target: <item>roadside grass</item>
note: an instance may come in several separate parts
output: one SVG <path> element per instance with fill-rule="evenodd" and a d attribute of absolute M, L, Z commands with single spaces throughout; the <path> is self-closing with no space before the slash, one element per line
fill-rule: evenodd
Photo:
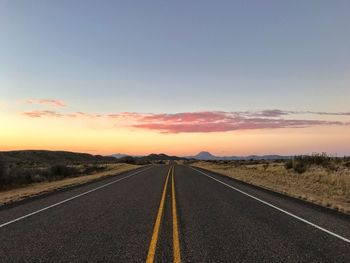
<path fill-rule="evenodd" d="M 288 162 L 273 162 L 263 161 L 251 164 L 248 162 L 226 161 L 199 161 L 191 164 L 192 166 L 202 168 L 258 186 L 277 192 L 337 210 L 344 213 L 350 214 L 350 168 L 347 162 L 329 161 L 326 165 L 320 164 L 312 163 L 303 166 L 302 173 L 299 168 L 295 169 L 286 164 Z"/>
<path fill-rule="evenodd" d="M 9 203 L 25 199 L 26 198 L 36 196 L 81 184 L 116 175 L 124 172 L 133 170 L 142 166 L 136 165 L 121 163 L 115 164 L 106 164 L 101 168 L 96 168 L 99 166 L 90 165 L 86 164 L 73 166 L 78 176 L 74 176 L 68 168 L 69 172 L 67 171 L 65 166 L 55 166 L 54 170 L 59 169 L 55 172 L 66 174 L 65 173 L 69 173 L 70 177 L 52 181 L 48 181 L 36 182 L 28 184 L 25 186 L 2 191 L 0 193 L 0 206 Z M 81 172 L 87 171 L 90 172 L 83 175 L 82 176 Z"/>

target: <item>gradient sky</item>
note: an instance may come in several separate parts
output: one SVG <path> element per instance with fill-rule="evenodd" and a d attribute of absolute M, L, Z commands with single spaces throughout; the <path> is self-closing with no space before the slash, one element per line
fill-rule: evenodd
<path fill-rule="evenodd" d="M 35 149 L 67 150 L 104 154 L 116 153 L 141 154 L 157 152 L 190 156 L 203 149 L 218 155 L 279 154 L 298 154 L 324 151 L 333 154 L 350 154 L 350 15 L 350 1 L 336 1 L 131 1 L 22 1 L 0 0 L 0 150 Z"/>

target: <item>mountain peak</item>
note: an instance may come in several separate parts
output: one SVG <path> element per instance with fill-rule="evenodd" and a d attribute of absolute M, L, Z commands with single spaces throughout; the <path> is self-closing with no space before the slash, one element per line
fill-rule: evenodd
<path fill-rule="evenodd" d="M 205 151 L 202 151 L 200 152 L 196 155 L 194 157 L 195 159 L 202 160 L 209 160 L 216 159 L 217 157 L 213 155 L 209 152 Z"/>

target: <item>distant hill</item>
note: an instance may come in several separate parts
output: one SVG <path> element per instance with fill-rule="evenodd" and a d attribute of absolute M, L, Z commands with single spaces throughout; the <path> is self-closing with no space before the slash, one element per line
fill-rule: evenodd
<path fill-rule="evenodd" d="M 7 163 L 25 163 L 30 162 L 42 164 L 63 163 L 91 162 L 114 162 L 117 160 L 113 157 L 110 157 L 98 155 L 93 155 L 85 153 L 78 153 L 63 151 L 58 151 L 36 150 L 21 150 L 19 151 L 0 151 L 0 161 L 3 161 Z"/>
<path fill-rule="evenodd" d="M 289 159 L 293 157 L 291 156 L 271 155 L 264 155 L 260 156 L 256 155 L 242 156 L 215 156 L 210 153 L 206 151 L 203 151 L 194 156 L 186 157 L 189 158 L 190 158 L 198 160 L 272 160 Z"/>

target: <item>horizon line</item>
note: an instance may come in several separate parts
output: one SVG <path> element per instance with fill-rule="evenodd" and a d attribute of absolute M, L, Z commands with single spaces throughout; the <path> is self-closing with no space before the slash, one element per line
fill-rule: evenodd
<path fill-rule="evenodd" d="M 186 158 L 195 156 L 203 152 L 208 153 L 215 157 L 221 157 L 225 158 L 230 157 L 241 157 L 243 158 L 253 156 L 263 157 L 264 156 L 276 156 L 287 157 L 307 155 L 320 154 L 325 154 L 330 157 L 346 157 L 350 156 L 350 154 L 338 154 L 337 152 L 333 153 L 327 152 L 327 151 L 302 153 L 284 154 L 277 153 L 255 154 L 254 153 L 250 154 L 242 154 L 244 155 L 236 154 L 224 154 L 226 155 L 213 154 L 212 152 L 203 150 L 204 151 L 198 151 L 197 154 L 187 155 L 169 154 L 165 152 L 150 152 L 143 154 L 139 154 L 135 153 L 135 154 L 128 153 L 116 152 L 108 154 L 93 153 L 93 150 L 89 151 L 77 151 L 67 150 L 59 149 L 61 150 L 45 149 L 34 149 L 25 149 L 3 150 L 0 149 L 0 153 L 3 152 L 9 152 L 32 151 L 40 151 L 61 152 L 65 152 L 95 155 L 105 156 L 122 155 L 134 157 L 140 157 L 147 156 L 153 154 L 159 155 L 162 154 L 169 156 L 182 157 Z"/>

